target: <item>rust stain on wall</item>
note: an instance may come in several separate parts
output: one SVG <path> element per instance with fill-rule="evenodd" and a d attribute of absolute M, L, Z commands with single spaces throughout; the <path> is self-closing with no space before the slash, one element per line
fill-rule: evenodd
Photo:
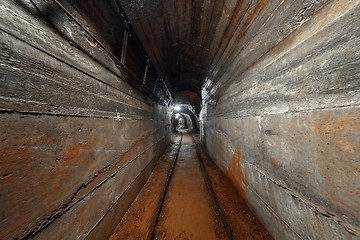
<path fill-rule="evenodd" d="M 342 141 L 339 141 L 339 145 L 340 145 L 342 151 L 348 153 L 355 153 L 357 148 L 352 144 L 348 142 L 344 141 L 340 140 Z"/>
<path fill-rule="evenodd" d="M 282 164 L 277 158 L 273 157 L 271 159 L 271 163 L 274 168 L 278 170 L 282 168 L 283 166 Z"/>
<path fill-rule="evenodd" d="M 6 161 L 9 162 L 14 162 L 20 159 L 27 159 L 29 156 L 29 150 L 27 147 L 19 148 L 13 147 L 15 148 L 8 148 L 0 151 L 0 161 L 2 162 Z"/>
<path fill-rule="evenodd" d="M 0 151 L 0 162 L 2 163 L 1 174 L 0 179 L 4 179 L 11 176 L 15 170 L 14 167 L 19 164 L 27 163 L 30 156 L 30 153 L 28 148 L 27 147 L 23 148 L 19 148 L 13 147 L 15 148 L 7 148 Z M 21 161 L 21 163 L 18 162 Z"/>
<path fill-rule="evenodd" d="M 253 22 L 256 17 L 263 11 L 268 4 L 269 1 L 267 0 L 262 0 L 257 3 L 256 4 L 254 8 L 247 12 L 247 16 L 244 20 L 244 24 L 242 25 L 240 29 L 239 34 L 236 39 L 236 43 L 239 43 L 241 39 L 250 26 Z"/>
<path fill-rule="evenodd" d="M 347 177 L 354 174 L 356 175 L 360 173 L 358 167 L 358 151 L 360 144 L 356 133 L 360 131 L 360 118 L 356 115 L 339 114 L 325 113 L 316 126 L 316 132 L 318 140 L 318 150 L 321 161 L 316 162 L 321 172 L 321 176 L 325 179 L 324 186 L 329 189 L 327 198 L 329 199 L 338 206 L 347 208 L 349 204 L 343 197 L 341 193 L 344 191 L 342 186 L 338 183 L 339 179 L 346 180 L 348 181 L 347 189 L 353 189 L 353 191 L 348 191 L 349 199 L 355 197 L 357 193 L 354 189 L 356 182 Z"/>
<path fill-rule="evenodd" d="M 72 145 L 68 148 L 67 153 L 63 160 L 63 164 L 66 166 L 68 166 L 74 159 L 79 153 L 81 149 L 85 149 L 88 148 L 88 143 L 77 143 Z"/>
<path fill-rule="evenodd" d="M 320 137 L 320 144 L 321 148 L 332 148 L 333 150 L 340 151 L 343 153 L 346 153 L 347 157 L 350 157 L 357 152 L 357 147 L 355 142 L 350 142 L 348 137 L 352 135 L 355 131 L 360 131 L 360 119 L 351 119 L 347 117 L 343 117 L 337 118 L 337 116 L 331 116 L 331 114 L 326 114 L 323 118 L 319 125 L 317 126 L 317 130 Z M 328 151 L 321 151 L 321 154 L 329 156 L 332 153 Z"/>
<path fill-rule="evenodd" d="M 246 179 L 241 169 L 241 154 L 240 149 L 236 149 L 232 157 L 232 160 L 228 167 L 227 171 L 227 175 L 228 175 L 231 181 L 238 191 L 243 199 L 246 200 L 247 198 L 247 193 L 246 189 L 247 183 Z"/>
<path fill-rule="evenodd" d="M 343 118 L 336 121 L 332 118 L 330 114 L 326 114 L 323 118 L 318 127 L 318 131 L 320 135 L 325 136 L 326 136 L 330 134 L 337 134 L 341 133 L 344 129 L 344 126 L 347 125 L 348 121 L 348 120 Z"/>

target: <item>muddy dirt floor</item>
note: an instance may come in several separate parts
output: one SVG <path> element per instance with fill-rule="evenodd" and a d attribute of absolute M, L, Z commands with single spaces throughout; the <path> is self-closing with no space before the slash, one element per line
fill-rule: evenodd
<path fill-rule="evenodd" d="M 148 181 L 110 238 L 110 240 L 127 239 L 148 239 L 151 231 L 151 226 L 164 185 L 172 162 L 178 153 L 177 161 L 171 178 L 154 232 L 154 239 L 193 239 L 197 240 L 228 239 L 223 223 L 209 194 L 203 174 L 200 168 L 200 163 L 195 142 L 200 146 L 197 135 L 190 135 L 184 131 L 182 139 L 180 134 L 173 135 L 172 144 L 158 161 Z M 273 239 L 270 235 L 250 210 L 235 189 L 223 174 L 209 160 L 204 150 L 200 148 L 199 152 L 205 164 L 205 168 L 210 178 L 214 191 L 230 229 L 235 239 Z"/>

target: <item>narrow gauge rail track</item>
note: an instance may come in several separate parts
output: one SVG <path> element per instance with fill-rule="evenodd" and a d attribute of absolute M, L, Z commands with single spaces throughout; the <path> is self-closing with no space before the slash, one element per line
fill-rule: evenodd
<path fill-rule="evenodd" d="M 218 216 L 224 228 L 227 238 L 231 240 L 235 239 L 221 207 L 214 190 L 210 179 L 205 167 L 204 162 L 201 156 L 198 144 L 196 142 L 194 137 L 191 133 L 187 132 L 187 134 L 191 136 L 193 142 L 196 147 L 197 157 L 200 165 L 201 173 L 204 179 L 208 194 L 209 194 L 213 204 L 216 216 Z M 181 131 L 181 137 L 179 146 L 176 153 L 173 158 L 173 160 L 166 178 L 156 210 L 153 216 L 151 224 L 148 231 L 147 240 L 152 240 L 155 238 L 156 226 L 158 222 L 161 212 L 166 196 L 168 189 L 177 161 L 180 151 L 182 144 L 183 138 L 183 134 Z"/>
<path fill-rule="evenodd" d="M 195 140 L 194 136 L 190 133 L 189 134 L 192 138 L 193 141 L 196 146 L 196 150 L 199 162 L 200 162 L 200 166 L 202 174 L 204 178 L 207 189 L 215 208 L 214 208 L 221 221 L 223 225 L 227 236 L 229 240 L 231 240 L 235 239 L 230 227 L 230 226 L 227 221 L 224 213 L 218 200 L 209 176 L 206 169 L 204 162 L 201 155 L 199 147 Z"/>
<path fill-rule="evenodd" d="M 176 164 L 181 147 L 183 138 L 183 133 L 181 132 L 180 142 L 176 153 L 173 158 L 173 160 L 168 172 L 164 186 L 162 190 L 160 198 L 150 226 L 148 233 L 147 240 L 151 240 L 155 238 L 155 234 L 156 224 L 159 218 L 161 211 L 166 195 L 171 178 Z"/>

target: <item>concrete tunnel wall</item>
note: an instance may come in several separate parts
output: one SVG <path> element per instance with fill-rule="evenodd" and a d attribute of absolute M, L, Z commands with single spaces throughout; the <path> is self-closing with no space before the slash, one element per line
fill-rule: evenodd
<path fill-rule="evenodd" d="M 208 152 L 217 164 L 230 178 L 256 214 L 276 239 L 360 239 L 360 107 L 360 1 L 329 1 L 325 4 L 320 1 L 307 1 L 299 13 L 300 1 L 285 1 L 279 10 L 273 13 L 271 8 L 277 5 L 268 4 L 260 17 L 252 19 L 247 31 L 232 50 L 234 57 L 216 69 L 217 73 L 203 89 L 203 104 L 201 119 L 203 136 Z M 306 17 L 305 23 L 294 23 L 297 18 L 301 21 Z"/>
<path fill-rule="evenodd" d="M 113 26 L 111 36 L 96 30 L 86 16 L 75 10 L 76 5 L 70 6 L 61 1 L 75 16 L 76 21 L 52 1 L 11 1 L 5 0 L 0 2 L 0 64 L 0 142 L 0 239 L 107 239 L 133 200 L 151 172 L 155 162 L 169 143 L 168 110 L 164 91 L 159 83 L 155 87 L 153 82 L 147 81 L 148 90 L 144 86 L 139 90 L 126 82 L 142 82 L 146 62 L 132 38 L 128 38 L 128 48 L 122 52 L 122 42 L 125 31 L 117 25 L 117 29 Z M 114 6 L 105 6 L 108 15 L 119 14 L 119 9 Z M 119 66 L 115 59 L 124 57 L 124 66 Z M 157 95 L 150 99 L 148 92 L 154 91 Z M 91 20 L 96 21 L 97 16 L 93 15 Z M 105 48 L 98 46 L 102 42 Z M 118 46 L 120 53 L 115 51 Z M 151 77 L 149 71 L 147 77 Z"/>
<path fill-rule="evenodd" d="M 180 91 L 194 91 L 201 83 L 202 103 L 200 122 L 202 139 L 215 163 L 227 174 L 254 212 L 276 239 L 359 239 L 360 233 L 360 136 L 360 67 L 360 0 L 264 1 L 192 1 L 194 8 L 186 1 L 171 1 L 158 7 L 159 1 L 97 1 L 77 1 L 5 0 L 0 3 L 1 55 L 0 107 L 1 111 L 0 186 L 0 239 L 32 237 L 36 239 L 71 239 L 76 238 L 97 239 L 108 235 L 122 216 L 151 171 L 155 159 L 168 143 L 170 116 L 167 109 L 170 100 L 166 88 L 157 78 L 152 67 L 147 73 L 147 60 L 129 35 L 127 48 L 122 22 L 114 22 L 122 15 L 116 2 L 122 2 L 140 39 L 156 66 L 175 79 L 172 85 Z M 148 18 L 158 20 L 157 24 L 145 24 Z M 188 30 L 194 20 L 196 26 Z M 71 17 L 61 7 L 70 11 Z"/>

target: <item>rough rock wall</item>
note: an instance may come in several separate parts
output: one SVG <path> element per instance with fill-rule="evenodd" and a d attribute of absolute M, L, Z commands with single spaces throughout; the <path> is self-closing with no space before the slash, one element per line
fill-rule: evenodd
<path fill-rule="evenodd" d="M 78 15 L 76 21 L 71 18 L 52 1 L 15 1 L 5 0 L 0 2 L 0 216 L 0 239 L 106 239 L 127 209 L 152 170 L 155 160 L 162 152 L 168 143 L 168 117 L 167 108 L 158 104 L 127 84 L 124 80 L 135 81 L 130 66 L 125 72 L 114 59 L 117 50 L 108 46 L 109 42 L 103 41 L 102 47 L 93 37 L 100 33 L 90 26 L 85 18 Z M 127 49 L 126 58 L 136 68 L 137 54 L 133 47 Z M 139 65 L 144 67 L 143 59 L 139 59 Z M 93 33 L 90 37 L 87 32 Z"/>
<path fill-rule="evenodd" d="M 293 1 L 283 1 L 283 5 L 265 19 L 258 18 L 251 23 L 236 49 L 231 53 L 237 57 L 228 60 L 228 64 L 214 73 L 220 80 L 215 84 L 211 78 L 203 90 L 203 107 L 201 117 L 203 140 L 212 158 L 225 171 L 256 214 L 276 239 L 360 239 L 360 66 L 360 1 L 345 1 L 329 1 L 325 4 L 315 1 L 304 1 L 305 7 L 297 11 Z"/>

